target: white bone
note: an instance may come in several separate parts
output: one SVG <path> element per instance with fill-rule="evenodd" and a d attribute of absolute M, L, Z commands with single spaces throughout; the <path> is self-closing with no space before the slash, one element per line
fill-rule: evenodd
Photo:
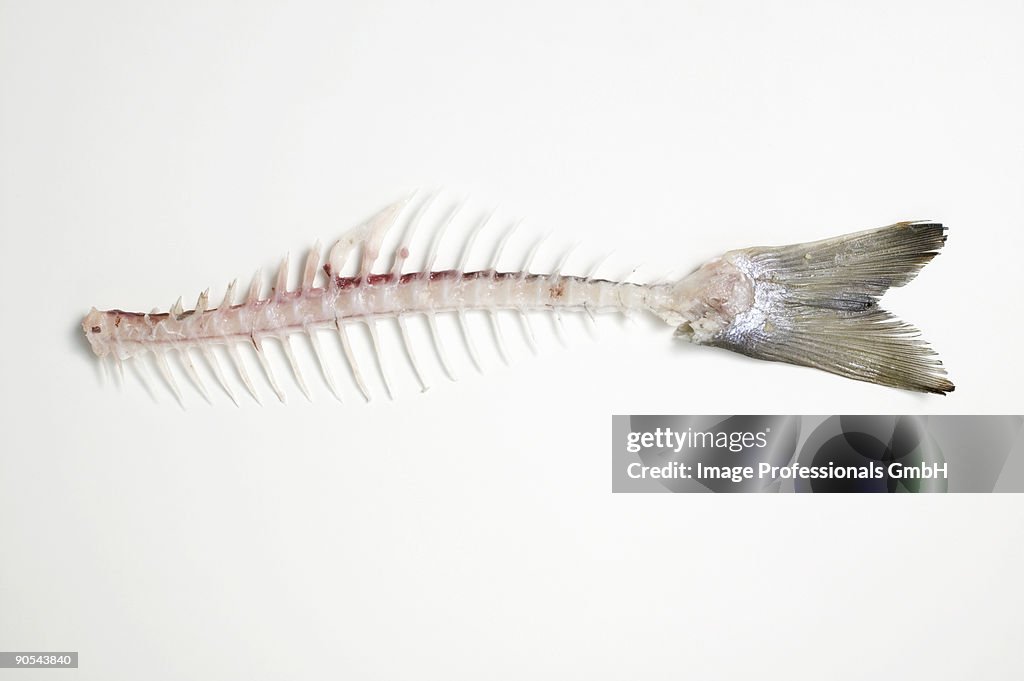
<path fill-rule="evenodd" d="M 100 377 L 101 385 L 105 385 L 109 382 L 110 378 L 109 374 L 109 370 L 106 357 L 99 357 Z"/>
<path fill-rule="evenodd" d="M 510 365 L 503 333 L 500 327 L 499 318 L 497 312 L 491 311 L 489 316 L 495 337 L 498 351 L 503 362 L 506 366 Z"/>
<path fill-rule="evenodd" d="M 209 394 L 194 364 L 189 350 L 186 348 L 179 347 L 178 352 L 179 356 L 188 376 L 196 386 L 204 398 L 208 403 L 212 404 Z"/>
<path fill-rule="evenodd" d="M 396 281 L 401 277 L 404 265 L 409 256 L 412 243 L 415 234 L 422 220 L 423 215 L 427 212 L 437 198 L 438 193 L 433 193 L 427 197 L 417 210 L 408 225 L 400 245 L 395 252 L 392 272 Z"/>
<path fill-rule="evenodd" d="M 493 255 L 489 268 L 492 272 L 496 272 L 498 268 L 500 259 L 507 244 L 513 235 L 518 229 L 522 223 L 521 219 L 513 223 L 506 231 L 500 240 Z"/>
<path fill-rule="evenodd" d="M 339 402 L 343 402 L 337 388 L 331 372 L 324 359 L 316 329 L 308 328 L 304 329 L 309 339 L 325 380 L 330 390 Z"/>
<path fill-rule="evenodd" d="M 579 242 L 576 242 L 566 251 L 552 272 L 552 276 L 557 278 L 562 276 L 562 271 L 571 256 L 579 247 Z"/>
<path fill-rule="evenodd" d="M 381 245 L 388 231 L 396 224 L 399 217 L 412 197 L 410 197 L 387 208 L 376 216 L 368 223 L 365 237 L 362 241 L 362 250 L 359 277 L 365 281 L 372 272 L 376 261 L 380 253 Z"/>
<path fill-rule="evenodd" d="M 520 279 L 524 279 L 530 274 L 530 270 L 537 255 L 540 249 L 550 236 L 550 233 L 546 234 L 536 241 L 531 249 L 528 253 L 519 276 Z"/>
<path fill-rule="evenodd" d="M 473 228 L 466 240 L 457 269 L 460 273 L 464 273 L 466 269 L 472 249 L 479 234 L 490 221 L 497 209 L 493 208 L 490 213 Z"/>
<path fill-rule="evenodd" d="M 146 391 L 155 402 L 159 401 L 157 394 L 154 388 L 151 373 L 144 363 L 142 356 L 135 356 L 126 360 L 136 372 Z"/>
<path fill-rule="evenodd" d="M 283 298 L 288 291 L 289 260 L 290 254 L 286 254 L 283 259 L 279 267 L 273 292 L 273 297 L 277 299 Z"/>
<path fill-rule="evenodd" d="M 585 280 L 590 281 L 595 278 L 600 268 L 607 262 L 614 252 L 615 251 L 607 251 L 602 257 L 598 259 L 585 276 Z"/>
<path fill-rule="evenodd" d="M 167 363 L 165 353 L 159 350 L 153 349 L 152 353 L 155 359 L 155 363 L 164 381 L 170 388 L 179 404 L 183 407 L 185 406 L 180 390 Z"/>
<path fill-rule="evenodd" d="M 209 303 L 209 289 L 207 289 L 199 295 L 194 312 L 194 315 L 197 317 L 202 314 L 208 309 Z"/>
<path fill-rule="evenodd" d="M 388 372 L 385 368 L 382 355 L 380 348 L 380 344 L 377 330 L 376 321 L 373 317 L 365 316 L 363 320 L 369 331 L 379 371 L 383 380 L 388 397 L 393 400 L 394 396 L 391 385 Z"/>
<path fill-rule="evenodd" d="M 556 336 L 563 348 L 568 348 L 566 337 L 566 333 L 560 308 L 552 308 L 553 315 L 552 318 Z"/>
<path fill-rule="evenodd" d="M 424 265 L 424 273 L 428 274 L 434 270 L 434 268 L 439 247 L 445 233 L 454 220 L 457 215 L 464 207 L 465 203 L 461 202 L 452 209 L 447 217 L 435 234 L 431 242 L 430 249 Z"/>
<path fill-rule="evenodd" d="M 282 335 L 279 339 L 284 353 L 296 379 L 298 386 L 308 401 L 312 402 L 312 398 L 305 381 L 294 356 L 291 344 L 290 337 L 286 335 Z"/>
<path fill-rule="evenodd" d="M 342 346 L 343 352 L 351 368 L 357 386 L 367 402 L 371 401 L 371 397 L 354 356 L 346 329 L 342 320 L 336 320 L 336 326 Z"/>
<path fill-rule="evenodd" d="M 397 318 L 403 344 L 423 393 L 429 389 L 425 381 L 410 340 L 405 316 L 399 315 Z"/>
<path fill-rule="evenodd" d="M 364 279 L 369 275 L 378 256 L 380 247 L 386 233 L 395 223 L 400 214 L 411 198 L 411 196 L 385 208 L 362 225 L 346 233 L 332 246 L 328 258 L 329 267 L 332 278 L 340 277 L 344 267 L 354 250 L 361 245 L 362 251 L 358 276 Z"/>
<path fill-rule="evenodd" d="M 221 303 L 216 310 L 221 311 L 229 310 L 233 306 L 234 292 L 237 285 L 237 278 L 228 285 Z"/>
<path fill-rule="evenodd" d="M 262 284 L 262 269 L 257 269 L 251 281 L 246 300 L 247 305 L 252 305 L 259 301 L 260 291 Z"/>
<path fill-rule="evenodd" d="M 437 326 L 435 313 L 431 311 L 426 314 L 433 342 L 440 361 L 444 369 L 446 374 L 451 381 L 457 380 L 452 370 L 445 351 L 440 339 L 440 335 Z"/>
<path fill-rule="evenodd" d="M 229 342 L 226 347 L 229 357 L 234 365 L 239 376 L 250 393 L 257 402 L 262 405 L 261 399 L 255 389 L 255 388 L 237 348 L 237 344 L 233 342 Z"/>
<path fill-rule="evenodd" d="M 320 242 L 318 240 L 308 254 L 304 267 L 301 286 L 301 291 L 307 291 L 313 288 L 315 277 L 319 266 L 321 250 Z"/>
<path fill-rule="evenodd" d="M 483 373 L 482 366 L 479 359 L 476 348 L 468 327 L 468 321 L 464 310 L 459 309 L 457 313 L 458 320 L 470 357 L 479 373 Z"/>
<path fill-rule="evenodd" d="M 530 318 L 524 310 L 518 308 L 519 317 L 522 323 L 531 350 L 534 355 L 538 355 L 538 348 L 535 334 L 532 323 Z"/>
<path fill-rule="evenodd" d="M 251 340 L 260 364 L 273 390 L 280 402 L 286 403 L 286 398 L 275 377 L 265 354 L 261 339 L 256 336 L 251 336 Z"/>
<path fill-rule="evenodd" d="M 236 406 L 240 406 L 234 393 L 227 382 L 222 369 L 216 356 L 208 345 L 204 344 L 199 346 L 202 354 L 212 370 L 219 383 L 232 401 Z"/>

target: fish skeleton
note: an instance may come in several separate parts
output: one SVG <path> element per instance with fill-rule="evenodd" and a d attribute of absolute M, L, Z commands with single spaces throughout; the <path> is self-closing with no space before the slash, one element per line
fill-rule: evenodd
<path fill-rule="evenodd" d="M 719 347 L 757 358 L 813 367 L 849 378 L 914 391 L 945 394 L 955 389 L 940 361 L 914 328 L 877 306 L 885 290 L 908 283 L 945 243 L 947 230 L 939 223 L 924 221 L 904 222 L 819 241 L 776 247 L 757 247 L 728 251 L 679 279 L 646 283 L 596 278 L 597 265 L 585 277 L 562 274 L 568 253 L 546 274 L 530 271 L 540 243 L 536 243 L 520 270 L 499 271 L 499 260 L 516 226 L 504 231 L 485 270 L 466 271 L 473 244 L 490 217 L 477 223 L 465 242 L 456 269 L 434 269 L 439 243 L 459 209 L 452 209 L 433 236 L 423 269 L 404 273 L 412 238 L 432 197 L 423 202 L 410 220 L 386 270 L 376 269 L 385 237 L 409 206 L 411 197 L 390 206 L 340 238 L 329 250 L 322 268 L 319 243 L 305 259 L 300 288 L 288 291 L 288 257 L 283 260 L 270 295 L 261 297 L 262 277 L 258 271 L 243 302 L 235 302 L 236 281 L 230 284 L 220 305 L 210 307 L 207 289 L 192 310 L 183 309 L 180 298 L 165 314 L 91 309 L 81 327 L 97 357 L 112 358 L 121 373 L 123 362 L 148 354 L 180 402 L 182 398 L 167 360 L 168 352 L 178 353 L 186 373 L 208 401 L 210 397 L 195 367 L 192 351 L 200 352 L 229 398 L 238 403 L 212 348 L 223 345 L 242 383 L 257 401 L 261 400 L 238 350 L 240 345 L 251 344 L 273 391 L 283 403 L 285 396 L 263 351 L 268 337 L 279 341 L 299 387 L 307 397 L 311 396 L 290 345 L 293 334 L 307 336 L 329 389 L 342 399 L 323 355 L 317 332 L 334 329 L 360 392 L 369 401 L 370 393 L 355 358 L 346 328 L 352 324 L 365 324 L 380 364 L 379 320 L 395 318 L 417 381 L 426 389 L 424 374 L 413 351 L 405 320 L 411 315 L 425 315 L 441 365 L 450 378 L 455 379 L 438 334 L 436 315 L 455 313 L 465 336 L 472 361 L 481 367 L 465 318 L 469 310 L 489 313 L 501 356 L 508 362 L 496 314 L 505 310 L 519 312 L 529 328 L 527 313 L 539 311 L 587 313 L 651 313 L 675 328 L 674 337 L 691 343 Z M 349 276 L 341 272 L 358 251 L 357 269 Z M 386 391 L 393 394 L 387 373 L 382 371 Z"/>

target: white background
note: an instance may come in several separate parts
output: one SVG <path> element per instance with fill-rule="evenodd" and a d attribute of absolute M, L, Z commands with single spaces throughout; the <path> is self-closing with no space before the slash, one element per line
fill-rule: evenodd
<path fill-rule="evenodd" d="M 1019 678 L 1022 666 L 1022 508 L 1019 496 L 850 498 L 797 496 L 611 495 L 609 462 L 612 413 L 1022 413 L 1019 312 L 1024 172 L 1024 6 L 1019 2 L 470 3 L 32 2 L 0 3 L 0 251 L 4 260 L 0 467 L 0 650 L 80 650 L 78 672 L 35 672 L 43 678 L 636 678 Z M 809 240 L 906 219 L 939 219 L 951 227 L 946 249 L 910 287 L 889 294 L 886 304 L 918 325 L 942 355 L 958 388 L 949 397 L 920 396 L 674 342 L 666 326 L 604 322 L 596 342 L 572 319 L 567 351 L 539 318 L 539 357 L 531 357 L 515 320 L 503 320 L 513 367 L 502 366 L 483 320 L 473 320 L 486 372 L 475 374 L 453 324 L 442 326 L 460 381 L 447 383 L 418 323 L 412 328 L 432 390 L 419 395 L 392 328 L 382 330 L 398 400 L 386 401 L 363 335 L 356 342 L 376 400 L 362 404 L 329 339 L 345 403 L 338 405 L 311 370 L 312 405 L 301 397 L 276 347 L 269 350 L 290 402 L 280 406 L 258 375 L 263 407 L 242 394 L 238 409 L 214 386 L 212 407 L 181 379 L 187 411 L 158 383 L 155 402 L 132 374 L 123 388 L 102 379 L 78 325 L 91 306 L 146 311 L 210 287 L 217 302 L 227 281 L 337 235 L 417 187 L 449 189 L 438 205 L 471 195 L 470 216 L 501 202 L 499 224 L 528 217 L 509 257 L 520 258 L 533 235 L 555 231 L 541 261 L 578 238 L 584 243 L 569 269 L 583 270 L 606 248 L 619 248 L 607 274 L 638 264 L 687 269 L 728 248 Z"/>

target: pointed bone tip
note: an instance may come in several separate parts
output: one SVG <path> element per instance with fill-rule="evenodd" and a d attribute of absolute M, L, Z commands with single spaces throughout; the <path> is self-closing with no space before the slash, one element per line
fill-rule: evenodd
<path fill-rule="evenodd" d="M 395 221 L 400 213 L 403 211 L 416 194 L 410 194 L 404 198 L 394 202 L 381 210 L 375 216 L 370 219 L 369 223 L 374 223 L 385 222 L 390 223 Z"/>

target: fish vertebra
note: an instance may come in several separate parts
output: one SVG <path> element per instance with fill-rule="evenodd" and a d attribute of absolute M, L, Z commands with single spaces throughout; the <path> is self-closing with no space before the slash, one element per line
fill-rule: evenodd
<path fill-rule="evenodd" d="M 907 222 L 810 243 L 729 251 L 679 280 L 646 284 L 595 278 L 596 266 L 586 277 L 561 274 L 567 255 L 548 274 L 530 272 L 538 241 L 520 271 L 498 271 L 499 259 L 515 225 L 499 241 L 487 270 L 465 271 L 473 243 L 490 216 L 473 228 L 456 269 L 433 269 L 439 242 L 458 209 L 453 210 L 435 235 L 423 271 L 403 273 L 414 231 L 429 204 L 428 198 L 410 222 L 386 272 L 374 270 L 387 231 L 394 226 L 409 200 L 392 205 L 363 225 L 346 233 L 328 252 L 324 286 L 315 285 L 321 254 L 318 244 L 305 259 L 300 288 L 288 292 L 288 258 L 281 263 L 271 295 L 260 297 L 262 275 L 257 272 L 244 303 L 234 301 L 235 283 L 229 285 L 222 302 L 212 309 L 204 292 L 193 310 L 185 311 L 179 300 L 166 314 L 90 310 L 82 325 L 95 354 L 118 363 L 151 352 L 163 378 L 181 400 L 165 355 L 177 351 L 191 380 L 207 395 L 192 361 L 191 350 L 199 350 L 230 399 L 236 400 L 211 347 L 224 344 L 240 379 L 255 399 L 260 400 L 238 351 L 238 344 L 251 344 L 274 392 L 284 402 L 284 394 L 263 351 L 264 338 L 278 339 L 302 393 L 311 396 L 289 344 L 292 334 L 306 334 L 331 393 L 341 399 L 316 335 L 322 329 L 335 328 L 359 389 L 368 400 L 370 395 L 351 348 L 347 326 L 366 324 L 388 394 L 393 392 L 381 355 L 376 324 L 380 319 L 397 318 L 406 352 L 421 388 L 428 387 L 405 325 L 409 315 L 425 315 L 445 373 L 455 378 L 440 342 L 435 319 L 438 313 L 456 313 L 475 366 L 481 365 L 467 331 L 466 311 L 486 311 L 491 317 L 502 359 L 508 361 L 496 314 L 503 309 L 519 313 L 534 345 L 527 312 L 551 310 L 559 321 L 562 313 L 650 312 L 676 328 L 675 337 L 697 344 L 721 347 L 758 358 L 819 368 L 842 376 L 904 389 L 944 394 L 955 389 L 934 352 L 918 337 L 920 332 L 878 307 L 877 300 L 889 287 L 906 285 L 945 243 L 945 227 L 933 222 Z M 344 266 L 358 249 L 358 267 L 353 276 L 342 276 Z"/>

